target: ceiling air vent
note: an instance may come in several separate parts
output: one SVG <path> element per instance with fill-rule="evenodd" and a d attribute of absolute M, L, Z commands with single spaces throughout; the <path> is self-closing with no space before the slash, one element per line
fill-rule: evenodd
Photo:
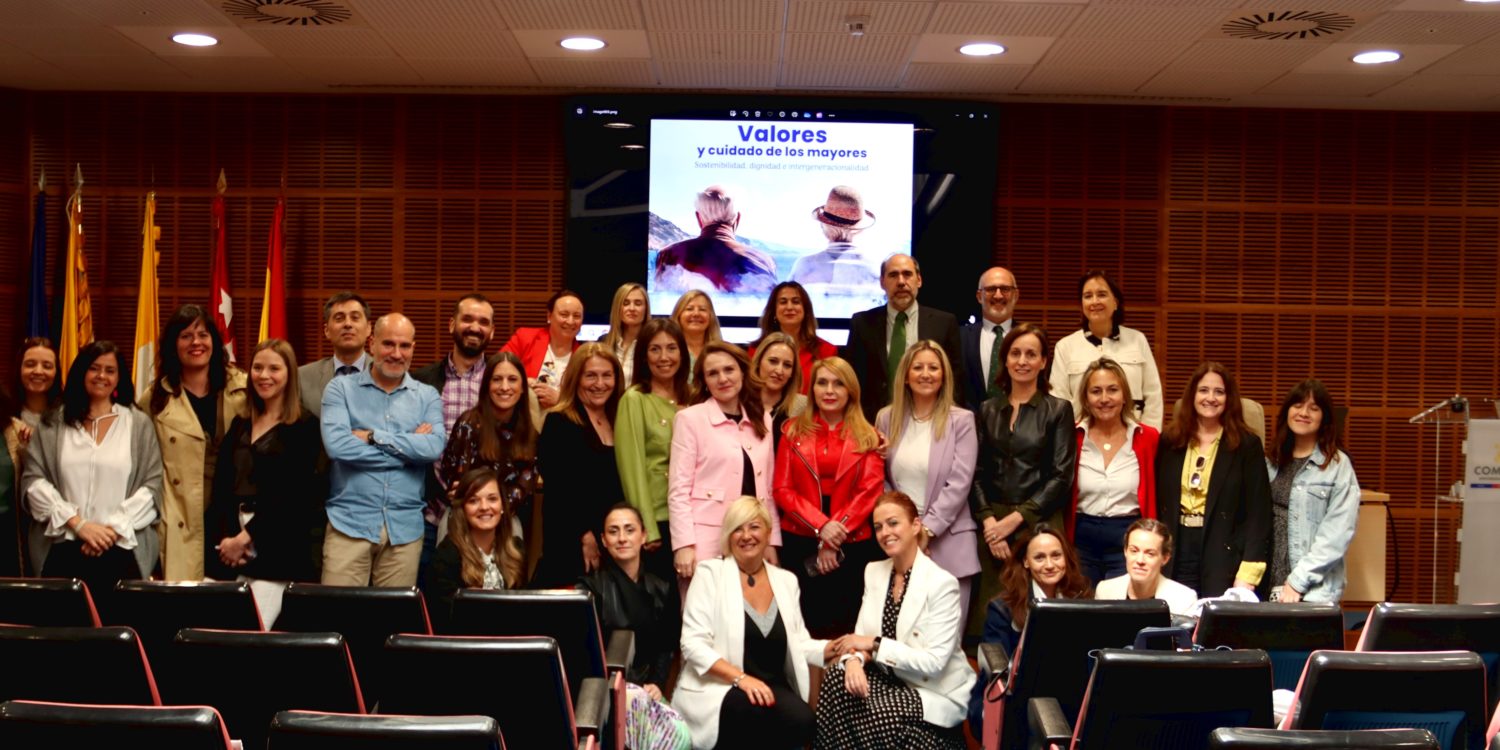
<path fill-rule="evenodd" d="M 285 26 L 327 26 L 342 23 L 352 18 L 352 11 L 346 6 L 331 0 L 225 0 L 222 7 L 226 13 L 243 21 Z"/>
<path fill-rule="evenodd" d="M 1225 35 L 1238 38 L 1264 40 L 1288 40 L 1324 38 L 1349 29 L 1354 25 L 1355 19 L 1347 15 L 1332 12 L 1303 10 L 1299 11 L 1282 11 L 1248 15 L 1225 22 L 1220 29 Z"/>

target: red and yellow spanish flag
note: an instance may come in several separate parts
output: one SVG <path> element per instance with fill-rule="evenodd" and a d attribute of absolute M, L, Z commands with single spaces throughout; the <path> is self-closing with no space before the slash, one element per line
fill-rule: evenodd
<path fill-rule="evenodd" d="M 154 191 L 147 194 L 144 212 L 142 260 L 140 268 L 137 317 L 135 333 L 134 360 L 131 374 L 134 379 L 137 401 L 142 399 L 154 381 L 158 342 L 159 313 L 158 296 L 158 276 L 159 254 L 155 245 L 161 234 L 160 226 L 155 226 L 156 200 Z"/>
<path fill-rule="evenodd" d="M 84 235 L 81 194 L 82 189 L 81 168 L 75 180 L 75 190 L 66 205 L 68 228 L 67 248 L 65 262 L 65 285 L 62 306 L 62 318 L 58 354 L 60 372 L 64 378 L 81 347 L 93 342 L 94 338 L 91 303 L 84 252 Z"/>
<path fill-rule="evenodd" d="M 286 313 L 285 309 L 284 230 L 285 210 L 284 199 L 279 197 L 275 211 L 270 235 L 258 341 L 264 341 L 270 338 L 287 339 Z"/>

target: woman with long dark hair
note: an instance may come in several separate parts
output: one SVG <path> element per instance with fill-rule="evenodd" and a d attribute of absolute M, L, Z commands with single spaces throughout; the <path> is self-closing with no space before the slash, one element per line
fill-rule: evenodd
<path fill-rule="evenodd" d="M 817 335 L 817 322 L 810 297 L 804 287 L 796 281 L 785 281 L 776 285 L 769 296 L 759 320 L 761 337 L 749 351 L 752 360 L 772 333 L 780 333 L 790 337 L 794 341 L 802 373 L 810 373 L 814 361 L 839 355 L 837 347 Z M 799 391 L 805 395 L 810 392 L 811 384 L 809 376 L 801 383 Z"/>
<path fill-rule="evenodd" d="M 461 415 L 455 423 L 438 466 L 439 479 L 447 490 L 453 491 L 459 479 L 473 468 L 486 467 L 495 472 L 512 515 L 523 526 L 532 513 L 532 501 L 537 488 L 537 447 L 539 436 L 530 407 L 528 380 L 521 359 L 512 352 L 501 351 L 488 359 L 483 377 L 481 397 L 477 405 Z"/>
<path fill-rule="evenodd" d="M 163 577 L 169 581 L 204 579 L 205 511 L 210 506 L 219 446 L 234 416 L 244 413 L 247 385 L 247 374 L 229 364 L 222 335 L 207 309 L 190 303 L 181 307 L 168 321 L 158 344 L 155 380 L 143 400 L 149 407 L 161 447 L 166 494 L 163 500 Z"/>
<path fill-rule="evenodd" d="M 686 343 L 679 326 L 669 319 L 653 319 L 642 325 L 635 353 L 634 381 L 621 397 L 616 422 L 615 455 L 625 499 L 640 515 L 646 537 L 642 557 L 648 571 L 670 583 L 674 578 L 668 503 L 668 482 L 673 423 L 677 412 L 688 404 L 689 393 Z"/>

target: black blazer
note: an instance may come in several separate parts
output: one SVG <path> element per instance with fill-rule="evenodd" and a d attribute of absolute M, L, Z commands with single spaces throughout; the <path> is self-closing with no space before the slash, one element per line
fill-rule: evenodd
<path fill-rule="evenodd" d="M 861 404 L 866 417 L 873 425 L 878 410 L 891 402 L 891 385 L 886 377 L 887 354 L 886 350 L 887 306 L 883 305 L 854 314 L 848 340 L 840 355 L 850 363 L 861 384 Z M 944 350 L 952 366 L 955 386 L 954 401 L 960 404 L 967 403 L 964 372 L 960 350 L 958 326 L 953 315 L 919 303 L 917 332 L 919 340 L 935 340 Z"/>
<path fill-rule="evenodd" d="M 964 376 L 964 392 L 967 397 L 964 405 L 978 415 L 987 396 L 988 386 L 984 381 L 984 373 L 980 347 L 980 335 L 987 322 L 983 317 L 979 317 L 975 322 L 962 325 L 959 332 L 962 364 Z"/>
<path fill-rule="evenodd" d="M 1223 443 L 1209 478 L 1201 562 L 1201 597 L 1220 595 L 1232 585 L 1241 562 L 1267 562 L 1271 549 L 1272 519 L 1270 483 L 1261 440 L 1249 432 L 1243 434 L 1238 449 L 1229 452 Z M 1158 517 L 1178 538 L 1182 473 L 1187 449 L 1173 447 L 1163 440 L 1156 456 L 1156 501 Z M 1263 601 L 1269 589 L 1268 576 L 1263 576 L 1257 592 Z M 1181 555 L 1180 547 L 1174 559 L 1165 566 L 1164 575 L 1172 578 L 1175 559 Z"/>
<path fill-rule="evenodd" d="M 1030 400 L 1022 404 L 1013 429 L 1010 425 L 1010 403 L 1004 395 L 985 401 L 981 408 L 977 428 L 979 435 L 979 454 L 970 495 L 971 510 L 978 523 L 989 517 L 1001 518 L 1013 511 L 1020 512 L 1025 520 L 1023 530 L 1044 521 L 1061 531 L 1064 511 L 1071 497 L 1076 471 L 1077 444 L 1072 405 L 1068 401 L 1038 392 Z"/>
<path fill-rule="evenodd" d="M 233 580 L 237 575 L 281 581 L 317 581 L 314 555 L 322 552 L 310 545 L 316 531 L 322 529 L 328 485 L 319 421 L 307 413 L 292 425 L 277 425 L 256 444 L 249 443 L 252 421 L 242 416 L 233 419 L 217 453 L 212 501 L 205 515 L 205 572 L 219 580 Z M 247 526 L 257 556 L 242 568 L 231 569 L 221 563 L 215 546 L 223 539 L 240 533 L 239 511 L 241 503 L 253 504 L 254 516 Z M 240 466 L 249 466 L 248 482 L 256 489 L 253 496 L 241 496 L 236 492 Z"/>
<path fill-rule="evenodd" d="M 531 583 L 532 588 L 572 587 L 584 573 L 580 539 L 587 532 L 593 531 L 600 544 L 600 554 L 605 555 L 600 534 L 607 510 L 624 499 L 613 446 L 604 445 L 591 425 L 578 425 L 561 412 L 547 413 L 537 446 L 537 465 L 543 481 L 541 510 L 543 525 L 541 555 Z"/>

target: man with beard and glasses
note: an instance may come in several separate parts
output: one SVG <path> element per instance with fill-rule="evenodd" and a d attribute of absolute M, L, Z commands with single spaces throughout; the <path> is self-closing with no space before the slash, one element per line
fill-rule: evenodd
<path fill-rule="evenodd" d="M 445 434 L 451 434 L 455 422 L 466 412 L 478 404 L 486 365 L 485 355 L 494 337 L 493 305 L 482 293 L 472 292 L 463 296 L 455 303 L 449 327 L 453 346 L 447 357 L 411 372 L 412 378 L 437 390 L 441 397 Z M 424 490 L 427 505 L 423 514 L 425 523 L 419 580 L 425 580 L 426 565 L 438 543 L 440 521 L 448 505 L 446 493 L 434 471 L 428 473 Z"/>

